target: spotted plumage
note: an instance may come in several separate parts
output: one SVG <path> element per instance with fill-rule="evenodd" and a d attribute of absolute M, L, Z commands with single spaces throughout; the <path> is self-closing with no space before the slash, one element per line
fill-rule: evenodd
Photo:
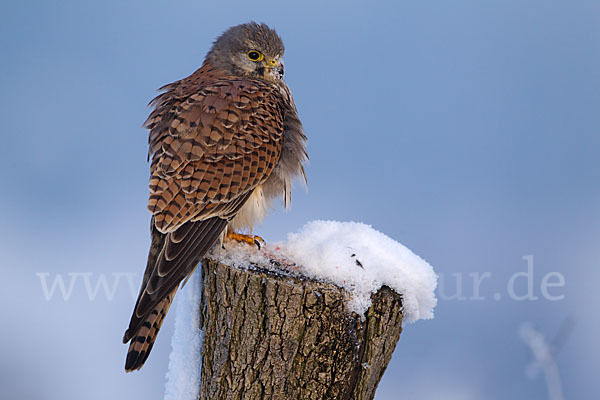
<path fill-rule="evenodd" d="M 203 256 L 228 229 L 249 229 L 265 215 L 273 198 L 281 196 L 286 206 L 289 202 L 291 183 L 296 176 L 304 177 L 303 163 L 307 158 L 304 144 L 306 139 L 289 89 L 283 81 L 283 44 L 275 32 L 264 24 L 249 23 L 230 28 L 215 41 L 202 66 L 190 76 L 160 88 L 164 91 L 150 103 L 154 108 L 144 126 L 149 129 L 149 157 L 151 161 L 150 192 L 148 208 L 152 215 L 151 229 L 152 241 L 145 274 L 129 327 L 123 338 L 124 343 L 131 341 L 125 368 L 129 371 L 141 368 L 148 356 L 166 313 L 180 284 L 192 273 Z M 257 52 L 262 58 L 256 61 L 250 52 Z"/>

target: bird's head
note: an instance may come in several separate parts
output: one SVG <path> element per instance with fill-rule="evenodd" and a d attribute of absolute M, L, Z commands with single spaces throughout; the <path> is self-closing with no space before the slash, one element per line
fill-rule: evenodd
<path fill-rule="evenodd" d="M 224 70 L 228 74 L 246 77 L 252 77 L 275 81 L 282 79 L 284 72 L 283 60 L 284 46 L 282 41 L 275 31 L 264 24 L 250 23 L 233 26 L 216 39 L 206 57 L 206 61 L 214 67 Z"/>

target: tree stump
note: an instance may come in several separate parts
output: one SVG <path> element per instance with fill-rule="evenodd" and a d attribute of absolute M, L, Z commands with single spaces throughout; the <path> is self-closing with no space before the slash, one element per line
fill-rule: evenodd
<path fill-rule="evenodd" d="M 243 399 L 278 399 L 285 400 L 306 399 L 365 400 L 373 398 L 378 384 L 389 362 L 402 330 L 402 296 L 385 286 L 372 296 L 372 305 L 363 318 L 357 314 L 348 312 L 347 305 L 350 295 L 346 290 L 335 285 L 256 267 L 240 269 L 206 259 L 202 266 L 201 326 L 204 330 L 200 395 L 200 400 Z"/>

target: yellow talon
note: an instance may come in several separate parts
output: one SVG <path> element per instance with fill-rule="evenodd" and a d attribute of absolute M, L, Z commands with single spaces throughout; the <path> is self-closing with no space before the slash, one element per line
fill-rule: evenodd
<path fill-rule="evenodd" d="M 238 242 L 243 242 L 247 243 L 251 245 L 256 245 L 260 251 L 261 247 L 261 243 L 264 243 L 264 239 L 262 237 L 255 235 L 249 235 L 234 233 L 228 233 L 227 235 L 227 239 L 230 240 L 234 240 Z"/>

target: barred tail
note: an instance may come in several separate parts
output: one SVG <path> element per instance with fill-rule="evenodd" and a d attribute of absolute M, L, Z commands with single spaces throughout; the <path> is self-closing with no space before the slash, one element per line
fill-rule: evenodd
<path fill-rule="evenodd" d="M 126 359 L 125 368 L 126 372 L 138 370 L 143 366 L 149 355 L 161 326 L 170 307 L 177 289 L 177 288 L 155 306 L 141 325 L 138 331 L 130 340 L 130 344 Z M 131 332 L 125 331 L 124 342 L 127 342 Z"/>

